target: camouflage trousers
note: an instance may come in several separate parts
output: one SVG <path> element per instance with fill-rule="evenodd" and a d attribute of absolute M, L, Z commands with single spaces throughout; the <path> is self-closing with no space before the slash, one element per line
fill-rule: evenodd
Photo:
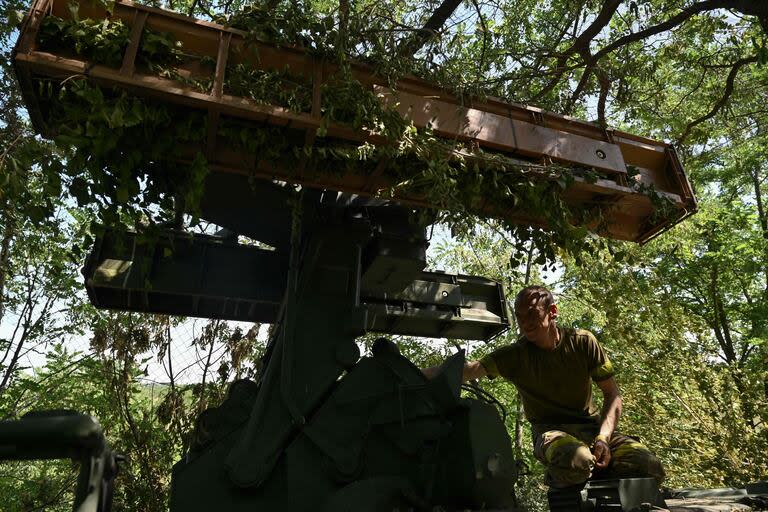
<path fill-rule="evenodd" d="M 535 457 L 546 466 L 546 483 L 552 487 L 565 487 L 585 483 L 588 479 L 653 477 L 661 484 L 665 477 L 665 471 L 659 459 L 644 445 L 638 439 L 615 432 L 608 442 L 611 452 L 611 459 L 607 468 L 595 470 L 595 460 L 590 447 L 599 430 L 598 425 L 588 424 L 560 424 L 558 425 L 532 425 Z"/>

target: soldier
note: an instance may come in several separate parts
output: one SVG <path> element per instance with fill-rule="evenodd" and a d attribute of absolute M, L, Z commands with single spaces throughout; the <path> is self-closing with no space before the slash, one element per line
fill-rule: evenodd
<path fill-rule="evenodd" d="M 561 488 L 584 484 L 589 478 L 653 477 L 661 484 L 665 476 L 661 461 L 638 440 L 615 431 L 622 409 L 622 401 L 611 363 L 591 331 L 557 327 L 558 308 L 550 291 L 540 286 L 529 286 L 520 291 L 515 300 L 515 312 L 521 335 L 516 343 L 496 350 L 478 361 L 470 361 L 465 364 L 463 377 L 465 382 L 486 376 L 491 379 L 500 376 L 515 384 L 522 398 L 525 414 L 532 427 L 535 457 L 546 466 L 546 481 L 549 486 Z M 592 380 L 597 384 L 604 397 L 602 410 L 598 411 L 592 399 Z M 430 378 L 438 368 L 428 368 L 423 371 Z"/>

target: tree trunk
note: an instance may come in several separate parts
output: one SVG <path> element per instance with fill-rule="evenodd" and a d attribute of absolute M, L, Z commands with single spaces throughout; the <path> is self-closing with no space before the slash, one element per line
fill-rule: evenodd
<path fill-rule="evenodd" d="M 523 438 L 523 410 L 521 398 L 520 398 L 519 391 L 516 402 L 515 419 L 514 451 L 516 458 L 520 459 L 522 454 Z"/>
<path fill-rule="evenodd" d="M 8 267 L 10 260 L 10 251 L 11 245 L 15 232 L 15 220 L 7 211 L 4 217 L 4 226 L 2 240 L 0 243 L 0 323 L 2 323 L 5 307 L 5 286 Z"/>

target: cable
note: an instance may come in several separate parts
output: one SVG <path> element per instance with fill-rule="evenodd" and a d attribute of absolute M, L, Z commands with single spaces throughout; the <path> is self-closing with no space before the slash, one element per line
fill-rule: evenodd
<path fill-rule="evenodd" d="M 506 409 L 502 403 L 489 392 L 483 389 L 476 384 L 465 383 L 461 385 L 461 389 L 470 392 L 478 399 L 497 407 L 502 417 L 502 420 L 505 424 L 508 415 Z"/>

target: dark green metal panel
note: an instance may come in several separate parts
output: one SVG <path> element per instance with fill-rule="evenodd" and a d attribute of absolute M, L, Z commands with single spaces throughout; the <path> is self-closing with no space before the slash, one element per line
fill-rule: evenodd
<path fill-rule="evenodd" d="M 0 421 L 0 459 L 55 459 L 72 458 L 77 459 L 90 452 L 103 450 L 106 446 L 100 425 L 92 417 L 69 411 L 43 411 L 31 413 L 16 421 Z"/>
<path fill-rule="evenodd" d="M 216 237 L 189 233 L 167 232 L 154 241 L 144 241 L 132 233 L 108 233 L 98 240 L 83 270 L 90 300 L 95 306 L 105 308 L 257 322 L 275 322 L 284 291 L 287 268 L 285 257 L 277 252 L 239 244 Z"/>
<path fill-rule="evenodd" d="M 225 404 L 207 413 L 205 422 L 220 426 L 207 432 L 205 443 L 194 443 L 188 456 L 175 466 L 171 510 L 206 510 L 227 502 L 227 510 L 366 510 L 421 509 L 439 505 L 461 508 L 499 508 L 513 505 L 512 488 L 516 475 L 510 440 L 496 410 L 488 404 L 459 398 L 463 353 L 451 360 L 436 379 L 427 380 L 418 368 L 392 349 L 379 346 L 372 357 L 363 358 L 336 383 L 321 405 L 312 413 L 275 462 L 274 468 L 264 480 L 252 487 L 226 486 L 226 450 L 239 448 L 231 439 L 252 434 L 243 418 L 232 413 L 254 399 L 242 383 L 234 385 Z M 214 481 L 202 486 L 208 474 Z"/>
<path fill-rule="evenodd" d="M 142 241 L 133 233 L 108 233 L 99 239 L 83 271 L 90 299 L 97 307 L 189 316 L 272 323 L 277 321 L 287 277 L 286 256 L 280 252 L 240 244 L 216 237 L 189 233 L 167 232 L 154 242 Z M 417 278 L 409 280 L 404 290 L 391 293 L 365 288 L 361 279 L 359 303 L 367 313 L 364 323 L 365 330 L 392 334 L 467 339 L 489 339 L 506 330 L 509 326 L 502 285 L 484 278 L 437 272 L 424 272 L 415 264 L 411 267 Z M 338 265 L 327 265 L 318 268 L 314 286 L 330 291 L 335 288 L 345 293 L 353 277 Z"/>
<path fill-rule="evenodd" d="M 615 512 L 646 510 L 641 506 L 644 504 L 666 510 L 667 506 L 661 493 L 657 481 L 652 478 L 626 478 L 620 479 L 591 480 L 580 486 L 573 486 L 565 488 L 550 488 L 548 492 L 549 507 L 552 512 Z"/>
<path fill-rule="evenodd" d="M 482 277 L 459 275 L 441 272 L 423 272 L 400 293 L 387 294 L 363 293 L 361 301 L 369 311 L 368 329 L 375 332 L 431 337 L 444 337 L 464 339 L 490 339 L 505 331 L 509 326 L 509 322 L 503 288 L 499 283 Z"/>

